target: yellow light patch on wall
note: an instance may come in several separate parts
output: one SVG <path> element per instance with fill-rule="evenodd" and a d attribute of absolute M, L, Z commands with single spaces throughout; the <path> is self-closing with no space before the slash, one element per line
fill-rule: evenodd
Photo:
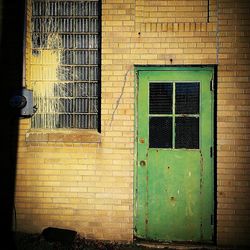
<path fill-rule="evenodd" d="M 55 97 L 55 83 L 60 89 L 60 84 L 58 84 L 59 78 L 60 56 L 60 50 L 42 49 L 44 50 L 33 50 L 31 57 L 30 63 L 31 75 L 30 80 L 32 88 L 34 92 L 34 98 L 36 102 L 35 105 L 39 108 L 39 113 L 48 114 L 55 114 L 60 110 L 63 110 L 63 106 L 57 100 Z M 59 117 L 56 115 L 51 119 L 47 115 L 38 117 L 35 115 L 33 118 L 34 122 L 40 123 L 42 127 L 47 128 L 54 128 L 59 121 Z M 42 117 L 45 119 L 40 119 Z"/>
<path fill-rule="evenodd" d="M 59 52 L 57 50 L 56 52 L 51 50 L 40 50 L 36 55 L 32 55 L 31 58 L 31 66 L 30 64 L 31 70 L 31 80 L 33 87 L 36 85 L 36 81 L 42 80 L 49 81 L 57 81 L 58 77 L 57 73 L 59 65 L 59 60 L 58 56 Z"/>
<path fill-rule="evenodd" d="M 26 61 L 26 84 L 28 88 L 33 90 L 34 95 L 35 105 L 38 109 L 38 113 L 54 114 L 58 112 L 60 103 L 54 98 L 55 94 L 55 85 L 59 80 L 59 72 L 61 53 L 61 40 L 57 33 L 53 33 L 49 34 L 47 38 L 46 44 L 46 48 L 42 48 L 36 49 L 32 48 L 34 41 L 34 34 L 32 37 L 32 28 L 30 28 L 34 26 L 31 21 L 31 15 L 32 11 L 31 8 L 28 8 L 27 24 Z M 41 116 L 37 117 L 35 113 L 33 118 L 33 122 L 41 124 L 42 128 L 54 128 L 58 122 L 58 116 L 54 116 L 53 119 L 48 118 L 51 116 Z M 29 2 L 28 7 L 31 7 L 31 1 L 27 1 Z"/>

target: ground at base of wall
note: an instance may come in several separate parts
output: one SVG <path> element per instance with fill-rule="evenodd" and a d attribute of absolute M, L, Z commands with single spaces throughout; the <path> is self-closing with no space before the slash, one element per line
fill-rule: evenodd
<path fill-rule="evenodd" d="M 130 244 L 114 242 L 109 242 L 96 240 L 92 240 L 83 238 L 80 235 L 76 235 L 75 239 L 69 244 L 65 244 L 64 242 L 56 241 L 48 241 L 44 238 L 42 234 L 29 234 L 20 232 L 16 232 L 14 238 L 15 250 L 157 250 L 161 249 L 174 250 L 244 250 L 248 248 L 230 247 L 224 247 L 212 246 L 198 245 L 182 244 L 166 243 L 162 244 L 150 243 L 135 242 Z"/>

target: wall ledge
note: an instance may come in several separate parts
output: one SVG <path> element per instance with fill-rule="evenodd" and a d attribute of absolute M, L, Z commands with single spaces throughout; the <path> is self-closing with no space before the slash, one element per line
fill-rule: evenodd
<path fill-rule="evenodd" d="M 101 134 L 95 130 L 75 129 L 68 129 L 70 130 L 62 129 L 51 130 L 41 129 L 43 130 L 31 129 L 33 130 L 29 130 L 26 134 L 26 138 L 25 139 L 27 143 L 32 142 L 48 142 L 79 143 L 100 143 L 101 141 Z"/>

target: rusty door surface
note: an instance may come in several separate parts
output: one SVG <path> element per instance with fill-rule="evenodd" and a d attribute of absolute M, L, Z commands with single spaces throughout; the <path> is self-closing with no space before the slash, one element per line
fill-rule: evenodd
<path fill-rule="evenodd" d="M 214 191 L 213 144 L 214 140 L 213 132 L 214 128 L 213 119 L 214 96 L 213 89 L 213 68 L 172 68 L 140 67 L 136 69 L 137 81 L 137 111 L 136 115 L 137 125 L 136 143 L 137 149 L 135 168 L 135 211 L 134 209 L 135 237 L 154 240 L 208 242 L 213 240 Z"/>

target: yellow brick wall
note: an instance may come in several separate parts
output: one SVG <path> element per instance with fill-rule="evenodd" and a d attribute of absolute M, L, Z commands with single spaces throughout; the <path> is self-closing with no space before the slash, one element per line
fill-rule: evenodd
<path fill-rule="evenodd" d="M 250 1 L 220 1 L 220 5 L 219 14 L 220 18 L 219 27 L 219 37 L 220 46 L 219 50 L 218 93 L 218 163 L 217 167 L 218 177 L 218 213 L 217 217 L 218 221 L 218 241 L 227 244 L 234 244 L 234 242 L 249 245 L 248 240 L 250 233 L 250 226 L 249 222 L 250 214 L 250 203 L 247 197 L 250 190 L 250 139 L 249 135 L 250 129 L 249 125 L 250 123 L 250 61 Z"/>
<path fill-rule="evenodd" d="M 157 2 L 149 0 L 140 0 L 136 2 L 137 22 L 153 22 L 157 23 L 162 22 L 166 23 L 169 22 L 175 23 L 176 22 L 207 22 L 208 2 L 207 0 L 184 0 L 166 1 L 162 0 Z M 214 18 L 216 13 L 214 12 L 216 5 L 216 1 L 210 1 L 209 6 L 210 12 L 209 19 Z"/>
<path fill-rule="evenodd" d="M 83 141 L 65 140 L 61 139 L 57 142 L 47 139 L 40 140 L 38 135 L 34 140 L 27 141 L 27 133 L 31 131 L 29 119 L 20 120 L 20 129 L 15 203 L 17 214 L 17 229 L 29 232 L 39 232 L 45 227 L 50 226 L 65 227 L 75 229 L 84 236 L 90 238 L 131 241 L 133 237 L 133 185 L 134 141 L 134 64 L 165 65 L 218 64 L 218 88 L 217 143 L 218 147 L 217 170 L 217 208 L 217 236 L 218 244 L 248 244 L 250 208 L 248 196 L 250 189 L 249 149 L 250 95 L 250 58 L 249 54 L 250 4 L 247 0 L 210 0 L 210 15 L 208 24 L 206 1 L 192 1 L 102 0 L 102 124 L 101 143 L 87 143 Z"/>

